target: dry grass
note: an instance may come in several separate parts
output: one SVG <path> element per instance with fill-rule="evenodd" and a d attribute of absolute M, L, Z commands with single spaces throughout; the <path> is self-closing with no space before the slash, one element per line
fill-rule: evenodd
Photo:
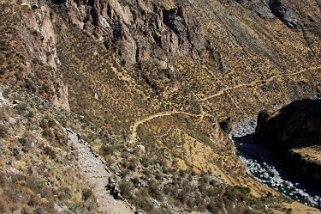
<path fill-rule="evenodd" d="M 56 91 L 61 85 L 56 80 L 63 79 L 69 88 L 69 100 L 72 112 L 84 116 L 74 121 L 67 120 L 62 115 L 59 121 L 81 131 L 98 151 L 112 164 L 111 169 L 115 172 L 119 172 L 126 180 L 129 175 L 138 179 L 142 176 L 159 180 L 162 187 L 171 186 L 176 192 L 158 192 L 159 187 L 151 184 L 152 189 L 137 187 L 136 197 L 131 196 L 131 188 L 125 188 L 128 197 L 138 206 L 150 209 L 150 204 L 137 199 L 142 195 L 147 199 L 164 195 L 170 197 L 171 202 L 191 212 L 195 206 L 199 209 L 223 209 L 223 204 L 230 209 L 234 205 L 245 212 L 245 205 L 232 200 L 232 205 L 227 199 L 235 196 L 250 203 L 252 196 L 239 188 L 221 187 L 205 185 L 197 190 L 186 185 L 189 178 L 198 180 L 203 173 L 216 175 L 231 185 L 243 186 L 250 185 L 252 195 L 260 197 L 269 191 L 246 176 L 229 142 L 219 129 L 216 120 L 224 120 L 228 117 L 237 120 L 255 114 L 260 110 L 295 99 L 316 94 L 321 81 L 320 70 L 308 70 L 299 74 L 278 76 L 266 82 L 275 74 L 287 74 L 311 67 L 315 67 L 320 60 L 319 47 L 315 44 L 315 56 L 307 48 L 301 35 L 285 28 L 276 20 L 265 23 L 243 8 L 238 8 L 232 3 L 224 6 L 217 1 L 210 1 L 192 1 L 192 6 L 186 6 L 186 15 L 199 19 L 204 25 L 204 33 L 217 52 L 213 58 L 199 55 L 179 57 L 174 55 L 171 59 L 175 69 L 172 76 L 166 71 L 152 61 L 144 63 L 140 68 L 128 66 L 125 68 L 116 56 L 91 37 L 65 22 L 60 17 L 56 17 L 57 49 L 62 66 L 55 71 L 38 59 L 29 59 L 30 55 L 25 45 L 27 37 L 37 45 L 38 34 L 20 25 L 22 18 L 18 15 L 31 13 L 30 9 L 0 5 L 1 12 L 0 59 L 0 81 L 21 85 L 30 92 L 49 100 L 60 93 Z M 65 145 L 66 139 L 59 124 L 52 123 L 58 118 L 49 118 L 46 113 L 31 113 L 30 109 L 19 106 L 19 113 L 31 124 L 23 129 L 15 128 L 12 133 L 26 139 L 20 146 L 29 154 L 35 154 L 35 157 L 15 160 L 13 168 L 18 168 L 30 164 L 34 166 L 40 180 L 50 175 L 54 184 L 60 188 L 58 198 L 74 210 L 79 209 L 79 204 L 83 204 L 88 192 L 84 190 L 86 196 L 82 197 L 80 181 L 69 183 L 75 180 L 75 172 L 71 170 L 70 174 L 58 171 L 68 159 L 60 154 L 68 150 Z M 214 117 L 201 117 L 197 119 L 182 115 L 157 118 L 147 122 L 138 127 L 137 144 L 127 144 L 134 123 L 144 117 L 173 109 L 196 114 L 204 111 Z M 164 0 L 159 3 L 168 9 L 174 7 L 177 2 Z M 36 194 L 40 182 L 26 188 L 31 195 Z M 11 136 L 4 135 L 10 142 L 11 150 L 17 145 Z M 36 197 L 31 202 L 36 205 L 45 203 Z M 49 203 L 41 206 L 50 211 L 53 206 Z M 145 147 L 145 152 L 136 148 L 138 143 Z M 29 128 L 37 133 L 23 135 Z M 0 110 L 0 118 L 7 118 L 6 113 Z M 104 139 L 110 135 L 116 142 Z M 0 201 L 0 209 L 8 204 Z M 28 34 L 22 32 L 17 33 L 17 29 L 24 29 Z M 35 147 L 29 146 L 35 143 L 32 138 L 38 139 Z M 222 197 L 213 197 L 216 190 Z M 10 168 L 1 161 L 3 169 Z M 226 11 L 229 16 L 222 15 L 222 11 Z M 54 200 L 49 193 L 48 201 Z M 25 65 L 30 64 L 30 73 Z M 133 162 L 142 163 L 134 167 Z M 168 182 L 175 182 L 172 187 Z M 185 173 L 189 176 L 180 176 Z M 10 150 L 6 150 L 7 156 Z"/>
<path fill-rule="evenodd" d="M 94 195 L 90 193 L 88 184 L 84 181 L 75 168 L 70 165 L 71 161 L 67 154 L 69 149 L 66 143 L 66 134 L 62 131 L 62 127 L 55 121 L 56 112 L 38 103 L 34 103 L 23 95 L 17 92 L 15 96 L 12 90 L 9 94 L 11 100 L 14 95 L 15 99 L 19 99 L 19 106 L 24 106 L 23 111 L 21 107 L 15 108 L 6 107 L 6 117 L 19 121 L 25 121 L 21 123 L 18 122 L 8 126 L 8 122 L 4 120 L 4 127 L 10 127 L 9 132 L 4 136 L 5 145 L 1 145 L 1 149 L 0 174 L 0 209 L 1 213 L 6 213 L 14 211 L 33 213 L 53 213 L 57 212 L 55 207 L 59 206 L 66 211 L 75 212 L 95 212 L 96 208 L 96 204 Z M 48 136 L 42 133 L 49 129 L 52 129 L 52 135 L 49 139 Z M 31 118 L 27 112 L 31 109 L 35 110 L 35 115 Z"/>

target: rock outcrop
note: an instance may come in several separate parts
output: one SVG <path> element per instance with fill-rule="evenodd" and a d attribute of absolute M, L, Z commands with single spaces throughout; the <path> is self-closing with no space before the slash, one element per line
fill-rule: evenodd
<path fill-rule="evenodd" d="M 60 11 L 66 11 L 65 19 L 71 22 L 81 29 L 96 37 L 99 41 L 103 41 L 106 47 L 119 55 L 124 65 L 139 65 L 144 62 L 150 61 L 154 61 L 164 68 L 168 68 L 173 63 L 172 58 L 177 56 L 194 57 L 205 57 L 205 55 L 210 55 L 213 48 L 205 38 L 202 25 L 195 15 L 192 17 L 185 13 L 185 7 L 179 6 L 168 9 L 153 1 L 128 1 L 124 2 L 115 0 L 107 1 L 85 1 L 79 2 L 72 0 L 66 1 L 53 1 L 53 7 Z"/>
<path fill-rule="evenodd" d="M 2 82 L 10 80 L 14 84 L 21 85 L 28 89 L 30 92 L 35 93 L 49 100 L 55 105 L 60 108 L 69 110 L 68 97 L 68 89 L 62 79 L 61 72 L 58 71 L 59 61 L 56 49 L 56 44 L 57 34 L 54 29 L 55 15 L 52 14 L 48 6 L 38 1 L 17 1 L 22 7 L 18 7 L 13 3 L 1 4 L 0 7 L 3 12 L 1 15 L 4 21 L 1 25 L 5 30 L 1 32 L 1 46 L 3 50 L 0 53 L 2 58 L 0 66 L 1 68 Z"/>
<path fill-rule="evenodd" d="M 296 13 L 292 8 L 290 3 L 286 4 L 284 3 L 287 1 L 281 0 L 257 0 L 253 1 L 243 0 L 237 0 L 237 2 L 246 6 L 259 16 L 264 19 L 268 19 L 277 18 L 290 28 L 295 29 L 299 31 L 301 31 L 303 27 L 299 17 Z"/>
<path fill-rule="evenodd" d="M 255 134 L 255 141 L 266 146 L 271 152 L 287 172 L 293 175 L 295 178 L 303 180 L 312 185 L 316 189 L 320 187 L 321 176 L 321 100 L 300 100 L 292 103 L 275 112 L 264 111 L 259 114 L 258 123 Z M 320 194 L 320 192 L 316 190 L 316 192 Z"/>
<path fill-rule="evenodd" d="M 264 111 L 259 114 L 258 123 L 255 134 L 256 141 L 275 148 L 288 149 L 298 147 L 304 147 L 314 145 L 321 145 L 321 100 L 299 100 L 301 101 L 296 101 L 275 112 Z"/>

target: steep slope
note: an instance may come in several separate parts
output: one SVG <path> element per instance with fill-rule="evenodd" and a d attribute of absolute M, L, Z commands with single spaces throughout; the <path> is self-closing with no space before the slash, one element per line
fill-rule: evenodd
<path fill-rule="evenodd" d="M 152 1 L 94 0 L 86 1 L 70 0 L 34 1 L 1 2 L 2 17 L 5 21 L 1 23 L 1 79 L 4 84 L 25 90 L 30 94 L 47 99 L 57 107 L 79 115 L 84 123 L 70 122 L 91 145 L 94 150 L 104 157 L 119 184 L 122 195 L 135 205 L 149 212 L 188 212 L 194 210 L 226 211 L 231 212 L 241 210 L 248 212 L 249 206 L 262 212 L 267 206 L 281 209 L 285 206 L 276 202 L 273 196 L 280 197 L 277 193 L 247 175 L 230 141 L 220 128 L 219 121 L 237 121 L 255 114 L 264 108 L 281 105 L 302 97 L 312 97 L 319 94 L 321 89 L 320 60 L 320 8 L 317 2 L 310 0 L 305 3 L 293 1 L 223 1 L 214 0 L 201 1 Z"/>
<path fill-rule="evenodd" d="M 83 178 L 76 165 L 76 158 L 71 152 L 70 147 L 67 142 L 67 137 L 62 122 L 66 119 L 66 115 L 54 108 L 47 102 L 38 97 L 30 96 L 25 93 L 1 86 L 0 103 L 0 158 L 0 213 L 74 213 L 89 212 L 94 213 L 98 211 L 95 195 L 91 189 L 93 187 Z"/>
<path fill-rule="evenodd" d="M 316 190 L 320 189 L 320 157 L 321 135 L 321 100 L 302 100 L 291 103 L 277 112 L 262 112 L 258 119 L 258 126 L 255 135 L 255 140 L 259 143 L 265 145 L 278 157 L 285 157 L 280 159 L 280 162 L 284 164 L 289 172 L 296 175 L 295 177 L 305 180 L 313 184 Z M 291 164 L 295 161 L 295 165 Z"/>

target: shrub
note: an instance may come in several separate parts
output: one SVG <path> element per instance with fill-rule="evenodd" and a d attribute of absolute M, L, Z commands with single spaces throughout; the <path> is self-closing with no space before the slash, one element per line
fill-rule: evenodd
<path fill-rule="evenodd" d="M 50 157 L 51 159 L 55 159 L 56 158 L 56 154 L 54 150 L 51 148 L 47 146 L 44 148 L 44 153 Z"/>
<path fill-rule="evenodd" d="M 112 155 L 114 153 L 114 149 L 116 149 L 112 146 L 110 145 L 103 145 L 100 149 L 100 151 L 104 157 L 105 156 Z"/>
<path fill-rule="evenodd" d="M 136 161 L 132 160 L 130 160 L 128 167 L 129 170 L 134 171 L 136 170 Z"/>
<path fill-rule="evenodd" d="M 154 209 L 153 205 L 147 198 L 138 196 L 138 198 L 137 196 L 133 202 L 135 206 L 143 210 L 148 213 L 153 213 L 153 209 Z"/>
<path fill-rule="evenodd" d="M 149 182 L 149 191 L 150 195 L 154 197 L 156 199 L 161 201 L 163 198 L 162 192 L 160 190 L 159 186 L 155 180 L 153 180 Z"/>
<path fill-rule="evenodd" d="M 54 134 L 56 141 L 56 143 L 57 141 L 59 145 L 66 145 L 68 140 L 68 138 L 66 134 L 64 132 L 60 127 L 58 129 L 58 127 L 54 129 Z"/>
<path fill-rule="evenodd" d="M 150 161 L 148 157 L 147 156 L 143 156 L 141 160 L 141 164 L 145 167 L 148 167 L 150 165 Z"/>
<path fill-rule="evenodd" d="M 9 112 L 8 108 L 4 107 L 0 107 L 0 120 L 7 121 L 9 121 Z"/>
<path fill-rule="evenodd" d="M 22 151 L 26 153 L 29 152 L 30 149 L 32 145 L 32 141 L 34 137 L 30 132 L 25 132 L 21 138 L 19 138 L 19 141 L 22 146 L 23 146 Z"/>
<path fill-rule="evenodd" d="M 130 181 L 122 180 L 119 185 L 120 190 L 123 197 L 127 198 L 131 198 L 132 196 L 132 191 L 134 187 L 132 183 Z"/>
<path fill-rule="evenodd" d="M 0 125 L 0 138 L 4 138 L 8 136 L 9 132 L 8 126 L 7 128 L 5 125 Z"/>
<path fill-rule="evenodd" d="M 206 207 L 209 212 L 214 213 L 220 213 L 219 210 L 220 212 L 221 208 L 219 204 L 218 203 L 218 202 L 212 200 L 212 201 L 209 202 Z"/>
<path fill-rule="evenodd" d="M 28 110 L 28 105 L 24 103 L 19 103 L 15 108 L 17 111 L 19 115 L 23 115 L 26 110 Z"/>
<path fill-rule="evenodd" d="M 247 199 L 250 192 L 250 188 L 246 187 L 236 186 L 232 187 L 228 187 L 225 192 L 224 195 L 227 199 L 227 200 L 231 200 L 234 201 L 236 199 L 243 201 Z"/>
<path fill-rule="evenodd" d="M 209 181 L 208 177 L 205 176 L 198 179 L 199 186 L 200 185 L 207 185 Z"/>
<path fill-rule="evenodd" d="M 286 214 L 291 214 L 293 210 L 291 209 L 293 208 L 290 208 L 286 210 Z"/>
<path fill-rule="evenodd" d="M 250 193 L 251 189 L 248 187 L 235 186 L 235 188 L 238 192 L 242 194 L 247 195 Z"/>
<path fill-rule="evenodd" d="M 45 186 L 45 180 L 44 180 L 40 178 L 32 177 L 28 177 L 27 180 L 26 184 L 28 188 L 32 190 L 33 192 L 38 194 L 42 192 Z"/>
<path fill-rule="evenodd" d="M 85 188 L 82 192 L 82 197 L 83 201 L 87 201 L 89 199 L 93 197 L 93 193 L 91 189 L 86 188 L 86 190 Z"/>
<path fill-rule="evenodd" d="M 54 134 L 52 130 L 53 129 L 44 129 L 42 133 L 42 136 L 48 140 L 51 140 L 49 141 L 53 140 L 54 136 Z"/>

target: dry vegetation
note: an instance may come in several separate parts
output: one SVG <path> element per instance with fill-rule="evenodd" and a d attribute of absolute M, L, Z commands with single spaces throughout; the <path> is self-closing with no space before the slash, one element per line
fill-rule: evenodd
<path fill-rule="evenodd" d="M 21 94 L 10 91 L 9 105 L 1 107 L 0 112 L 1 128 L 0 154 L 1 158 L 0 163 L 0 213 L 10 213 L 14 211 L 25 213 L 56 213 L 61 212 L 72 213 L 95 212 L 96 208 L 95 198 L 88 185 L 81 177 L 72 162 L 73 158 L 70 152 L 70 148 L 67 144 L 67 136 L 62 126 L 58 123 L 57 119 L 64 118 L 63 113 L 58 118 L 59 112 L 52 111 L 50 106 L 46 107 L 46 103 L 40 99 L 35 102 Z"/>
<path fill-rule="evenodd" d="M 106 49 L 104 45 L 63 19 L 64 11 L 57 10 L 54 27 L 57 38 L 57 48 L 60 65 L 56 70 L 36 58 L 29 59 L 30 54 L 24 44 L 23 35 L 35 42 L 40 37 L 37 32 L 20 25 L 19 14 L 32 13 L 31 8 L 0 5 L 1 9 L 0 66 L 1 81 L 21 86 L 30 94 L 35 94 L 49 100 L 61 86 L 55 80 L 62 79 L 69 89 L 70 114 L 51 107 L 45 107 L 46 103 L 36 106 L 29 100 L 11 95 L 10 99 L 22 100 L 13 109 L 0 109 L 0 119 L 5 122 L 0 125 L 1 149 L 0 174 L 1 193 L 0 212 L 25 209 L 32 213 L 54 212 L 58 206 L 66 209 L 70 212 L 95 212 L 94 198 L 87 186 L 72 166 L 63 127 L 71 127 L 78 132 L 103 156 L 116 176 L 122 196 L 138 207 L 150 213 L 165 213 L 177 208 L 183 212 L 209 210 L 215 214 L 220 210 L 226 210 L 230 213 L 248 213 L 265 210 L 265 205 L 277 210 L 286 211 L 280 202 L 285 200 L 271 190 L 246 175 L 233 147 L 218 126 L 218 122 L 230 117 L 233 122 L 254 114 L 262 109 L 285 103 L 295 98 L 315 95 L 320 88 L 321 79 L 317 53 L 314 57 L 307 49 L 301 36 L 283 27 L 276 19 L 266 26 L 260 21 L 251 22 L 252 14 L 241 9 L 236 9 L 234 4 L 224 7 L 217 1 L 210 1 L 205 5 L 199 5 L 201 1 L 191 1 L 196 3 L 185 8 L 188 15 L 200 14 L 199 18 L 204 25 L 204 33 L 218 50 L 212 62 L 201 58 L 172 56 L 173 70 L 164 69 L 151 60 L 141 65 L 124 65 L 117 55 Z M 172 110 L 187 113 L 166 116 L 147 121 L 138 126 L 136 142 L 129 144 L 132 125 L 143 118 Z M 268 44 L 270 50 L 284 54 L 271 56 L 256 49 L 256 42 Z M 160 1 L 167 9 L 175 7 L 176 1 Z M 227 21 L 219 12 L 226 10 L 235 17 Z M 244 34 L 260 28 L 265 29 L 252 34 L 249 39 Z M 208 116 L 192 117 L 187 114 L 203 114 Z M 240 31 L 237 26 L 249 25 Z M 11 117 L 17 121 L 9 126 Z M 27 32 L 16 34 L 20 28 Z M 236 41 L 243 36 L 245 41 Z M 274 36 L 268 36 L 273 31 Z M 261 42 L 256 37 L 263 38 Z"/>

